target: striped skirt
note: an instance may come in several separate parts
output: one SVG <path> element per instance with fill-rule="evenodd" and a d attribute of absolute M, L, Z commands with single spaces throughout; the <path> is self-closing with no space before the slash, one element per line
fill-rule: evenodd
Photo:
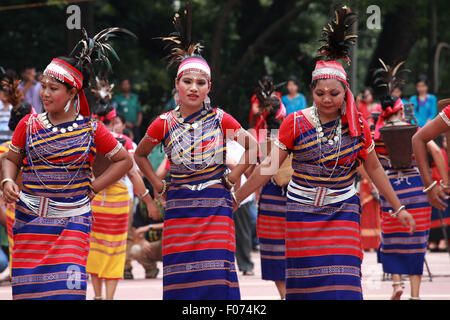
<path fill-rule="evenodd" d="M 379 203 L 377 199 L 373 196 L 371 192 L 373 189 L 369 181 L 363 180 L 360 184 L 360 199 L 362 208 L 361 213 L 361 233 L 362 247 L 364 250 L 373 249 L 375 250 L 379 248 L 381 234 L 380 209 Z"/>
<path fill-rule="evenodd" d="M 385 199 L 381 197 L 382 222 L 381 223 L 382 235 L 380 249 L 380 259 L 385 273 L 415 275 L 422 274 L 430 227 L 431 209 L 427 199 L 426 194 L 422 191 L 424 187 L 419 172 L 415 169 L 388 172 L 388 176 L 393 187 L 402 204 L 414 218 L 416 223 L 416 230 L 414 234 L 409 234 L 408 227 L 404 227 L 397 218 L 392 218 L 388 212 L 392 209 Z"/>
<path fill-rule="evenodd" d="M 443 221 L 446 231 L 447 235 L 450 236 L 450 207 L 449 205 L 445 210 L 439 213 L 438 209 L 432 207 L 431 219 L 429 239 L 430 242 L 438 242 L 444 238 L 444 232 L 442 226 Z M 447 204 L 450 205 L 450 199 L 447 200 Z M 441 222 L 441 215 L 443 220 Z"/>
<path fill-rule="evenodd" d="M 15 205 L 14 203 L 12 204 L 6 204 L 6 225 L 9 247 L 9 260 L 11 261 L 12 256 L 13 240 L 13 231 L 12 231 L 15 219 Z"/>
<path fill-rule="evenodd" d="M 171 186 L 167 196 L 163 235 L 163 299 L 206 300 L 228 300 L 241 299 L 235 265 L 235 232 L 232 211 L 232 204 L 230 192 L 221 184 L 217 184 L 204 189 L 195 191 L 182 187 Z"/>
<path fill-rule="evenodd" d="M 88 273 L 97 275 L 100 279 L 122 279 L 124 271 L 126 254 L 126 246 L 128 229 L 129 203 L 129 194 L 125 185 L 124 186 L 120 181 L 107 188 L 96 196 L 91 202 L 93 219 L 89 252 L 86 269 Z"/>
<path fill-rule="evenodd" d="M 286 198 L 285 189 L 270 181 L 263 186 L 260 197 L 258 208 L 257 229 L 257 233 L 260 245 L 261 268 L 263 280 L 281 281 L 285 281 L 285 270 L 286 266 L 285 253 L 285 235 L 286 213 Z"/>
<path fill-rule="evenodd" d="M 362 255 L 360 231 L 360 202 L 358 196 L 354 195 L 347 200 L 321 207 L 310 205 L 305 205 L 287 198 L 286 227 L 286 299 L 317 300 L 362 300 L 361 277 L 361 269 Z"/>
<path fill-rule="evenodd" d="M 89 235 L 91 223 L 91 214 L 87 213 L 80 216 L 65 218 L 50 218 L 40 217 L 23 212 L 24 204 L 19 201 L 16 206 L 15 221 L 13 228 L 13 238 L 14 244 L 12 254 L 11 278 L 13 299 L 27 299 L 82 300 L 86 299 L 87 277 L 85 269 L 89 245 Z"/>

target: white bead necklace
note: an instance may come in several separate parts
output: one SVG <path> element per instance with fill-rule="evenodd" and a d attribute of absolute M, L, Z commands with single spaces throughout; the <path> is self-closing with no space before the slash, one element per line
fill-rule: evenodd
<path fill-rule="evenodd" d="M 48 116 L 48 112 L 43 113 L 38 115 L 39 119 L 45 128 L 51 130 L 56 133 L 56 132 L 60 131 L 62 133 L 66 133 L 67 131 L 71 132 L 72 131 L 76 128 L 78 127 L 77 120 L 82 120 L 83 116 L 82 115 L 78 115 L 73 123 L 65 128 L 63 127 L 60 128 L 52 124 Z"/>
<path fill-rule="evenodd" d="M 310 114 L 316 128 L 317 133 L 316 134 L 317 141 L 319 148 L 319 154 L 322 155 L 324 154 L 322 150 L 322 142 L 327 143 L 331 146 L 336 144 L 335 148 L 336 152 L 335 153 L 336 159 L 333 168 L 331 169 L 324 165 L 319 162 L 318 163 L 323 172 L 330 172 L 330 174 L 324 179 L 321 177 L 318 178 L 323 181 L 327 181 L 333 176 L 338 164 L 342 141 L 342 129 L 341 118 L 338 119 L 336 124 L 329 137 L 325 137 L 322 125 L 318 114 L 318 110 L 315 105 L 310 112 Z"/>
<path fill-rule="evenodd" d="M 180 123 L 183 124 L 186 129 L 190 129 L 191 128 L 195 129 L 199 128 L 202 123 L 202 118 L 198 118 L 200 119 L 191 124 L 189 123 L 185 123 L 185 119 L 182 116 L 180 111 L 180 107 L 178 104 L 174 110 L 175 119 Z M 207 114 L 207 109 L 203 108 L 202 112 L 201 110 L 201 115 L 203 116 Z"/>
<path fill-rule="evenodd" d="M 310 115 L 313 121 L 316 128 L 317 134 L 317 139 L 319 143 L 324 142 L 322 143 L 327 143 L 331 146 L 340 141 L 342 132 L 342 126 L 340 117 L 339 119 L 338 119 L 336 124 L 331 133 L 328 137 L 325 137 L 325 133 L 324 133 L 322 125 L 319 118 L 318 111 L 317 107 L 313 107 L 311 111 L 310 110 Z"/>

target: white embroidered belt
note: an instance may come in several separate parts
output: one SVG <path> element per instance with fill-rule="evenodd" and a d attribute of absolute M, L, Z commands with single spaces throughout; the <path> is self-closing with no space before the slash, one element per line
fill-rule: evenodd
<path fill-rule="evenodd" d="M 222 183 L 222 180 L 220 179 L 215 179 L 202 183 L 194 185 L 186 184 L 182 184 L 179 186 L 188 188 L 193 191 L 196 191 L 204 189 L 210 186 L 215 184 Z"/>
<path fill-rule="evenodd" d="M 41 217 L 50 217 L 59 218 L 77 216 L 82 215 L 91 211 L 91 204 L 89 199 L 87 196 L 80 200 L 70 203 L 62 202 L 50 199 L 50 198 L 32 195 L 21 191 L 19 195 L 20 200 L 33 212 L 37 215 Z"/>
<path fill-rule="evenodd" d="M 291 180 L 288 186 L 288 190 L 287 197 L 295 201 L 310 205 L 319 206 L 324 206 L 330 204 L 337 203 L 345 200 L 351 197 L 356 194 L 356 190 L 353 184 L 345 188 L 341 189 L 334 189 L 322 187 L 310 188 L 301 186 L 297 184 Z M 291 195 L 292 194 L 298 195 L 307 199 L 299 199 Z"/>

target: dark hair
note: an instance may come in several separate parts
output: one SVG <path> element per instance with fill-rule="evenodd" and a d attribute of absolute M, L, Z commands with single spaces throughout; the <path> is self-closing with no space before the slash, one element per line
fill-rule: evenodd
<path fill-rule="evenodd" d="M 374 91 L 372 87 L 367 86 L 365 87 L 361 90 L 362 95 L 363 93 L 364 95 L 365 91 L 369 91 L 372 96 L 374 95 Z"/>
<path fill-rule="evenodd" d="M 93 112 L 95 114 L 98 116 L 105 116 L 115 108 L 109 103 L 102 99 L 100 99 L 100 100 L 95 106 Z M 106 125 L 110 124 L 111 122 L 110 120 L 106 120 L 106 119 L 102 122 Z"/>
<path fill-rule="evenodd" d="M 295 83 L 298 87 L 299 86 L 299 82 L 297 77 L 294 75 L 290 75 L 287 80 L 287 83 L 291 81 Z"/>
<path fill-rule="evenodd" d="M 129 78 L 120 78 L 119 81 L 119 85 L 120 85 L 125 81 L 127 80 L 130 81 Z"/>
<path fill-rule="evenodd" d="M 118 117 L 121 121 L 121 122 L 125 124 L 126 123 L 126 119 L 124 115 L 119 113 L 119 114 L 116 115 L 116 117 Z"/>
<path fill-rule="evenodd" d="M 270 75 L 266 75 L 262 77 L 261 81 L 263 84 L 267 82 L 267 83 L 272 82 L 273 82 L 273 77 Z"/>
<path fill-rule="evenodd" d="M 277 97 L 273 95 L 268 99 L 268 103 L 272 106 L 269 110 L 270 110 L 269 113 L 266 118 L 267 128 L 267 129 L 271 130 L 272 129 L 277 129 L 281 126 L 281 121 L 276 119 L 275 117 L 277 112 L 281 106 L 280 101 Z M 268 132 L 268 136 L 270 134 L 269 130 Z"/>
<path fill-rule="evenodd" d="M 31 65 L 26 65 L 22 68 L 21 73 L 22 73 L 26 71 L 27 70 L 31 69 L 35 69 L 37 68 Z"/>
<path fill-rule="evenodd" d="M 398 99 L 401 99 L 398 97 L 394 97 L 390 95 L 385 95 L 387 96 L 382 96 L 380 99 L 380 101 L 382 108 L 383 111 L 387 109 L 389 107 L 393 107 Z"/>
<path fill-rule="evenodd" d="M 30 113 L 32 108 L 30 104 L 22 101 L 16 109 L 12 109 L 10 114 L 10 118 L 8 124 L 9 130 L 14 131 L 15 130 L 20 120 L 24 117 Z"/>
<path fill-rule="evenodd" d="M 429 82 L 427 77 L 425 75 L 421 74 L 422 75 L 419 75 L 415 82 L 416 86 L 419 82 L 423 82 L 428 86 L 429 86 Z"/>
<path fill-rule="evenodd" d="M 123 133 L 122 131 L 123 135 L 124 135 L 130 138 L 131 138 L 132 132 L 129 128 L 124 128 Z"/>

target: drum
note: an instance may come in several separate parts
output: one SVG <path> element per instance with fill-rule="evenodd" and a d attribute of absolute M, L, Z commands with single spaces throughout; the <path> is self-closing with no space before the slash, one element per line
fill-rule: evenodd
<path fill-rule="evenodd" d="M 387 149 L 391 164 L 391 168 L 398 170 L 410 168 L 412 163 L 412 137 L 417 131 L 418 125 L 399 125 L 397 126 L 386 126 L 380 129 L 380 133 Z"/>

